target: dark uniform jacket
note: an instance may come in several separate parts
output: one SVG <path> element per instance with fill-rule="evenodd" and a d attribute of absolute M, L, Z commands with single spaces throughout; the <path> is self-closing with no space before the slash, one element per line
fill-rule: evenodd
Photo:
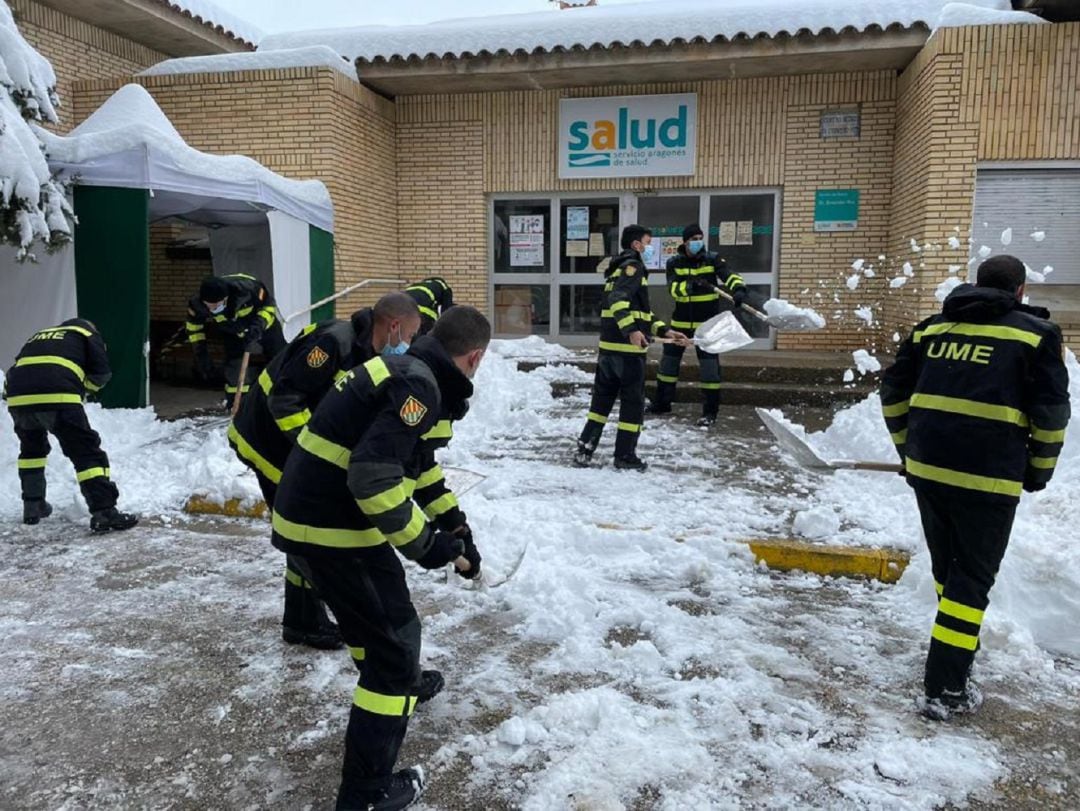
<path fill-rule="evenodd" d="M 440 277 L 430 277 L 418 283 L 407 287 L 404 292 L 412 297 L 417 304 L 422 320 L 421 333 L 426 333 L 440 314 L 453 305 L 452 290 L 448 283 Z"/>
<path fill-rule="evenodd" d="M 435 459 L 435 451 L 449 443 L 452 435 L 451 422 L 464 417 L 473 386 L 435 339 L 421 336 L 402 356 L 376 357 L 348 372 L 324 399 L 298 438 L 296 450 L 289 455 L 277 494 L 272 520 L 274 546 L 287 553 L 305 556 L 363 556 L 366 550 L 389 543 L 410 560 L 422 557 L 432 545 L 432 526 L 453 531 L 465 521 Z"/>
<path fill-rule="evenodd" d="M 13 366 L 7 372 L 4 395 L 10 409 L 54 410 L 81 407 L 86 393 L 94 393 L 104 387 L 111 377 L 105 342 L 90 322 L 80 319 L 71 319 L 58 326 L 42 330 L 33 335 L 20 351 Z"/>
<path fill-rule="evenodd" d="M 666 278 L 670 293 L 675 303 L 671 324 L 676 330 L 695 329 L 727 307 L 721 304 L 721 297 L 716 291 L 709 289 L 708 285 L 720 287 L 730 294 L 745 287 L 742 277 L 727 270 L 725 262 L 715 254 L 703 251 L 693 257 L 686 254 L 685 245 L 681 245 L 676 256 L 669 259 L 666 266 Z"/>
<path fill-rule="evenodd" d="M 246 341 L 252 341 L 277 322 L 278 316 L 274 300 L 265 285 L 254 277 L 242 273 L 221 277 L 229 289 L 227 302 L 224 311 L 216 315 L 212 314 L 196 294 L 189 299 L 186 327 L 189 343 L 198 345 L 206 340 L 205 325 L 210 322 L 227 334 Z"/>
<path fill-rule="evenodd" d="M 279 483 L 285 462 L 301 431 L 324 396 L 347 371 L 373 357 L 372 338 L 373 314 L 371 308 L 355 312 L 350 321 L 330 320 L 307 326 L 283 351 L 278 353 L 261 373 L 256 385 L 242 401 L 240 409 L 229 428 L 229 440 L 241 457 L 273 483 Z"/>
<path fill-rule="evenodd" d="M 884 416 L 913 486 L 1015 503 L 1025 484 L 1045 484 L 1052 476 L 1070 415 L 1068 377 L 1062 355 L 1062 340 L 1059 328 L 1003 291 L 962 284 L 946 299 L 942 313 L 920 323 L 899 349 L 895 364 L 885 372 L 880 389 Z"/>
<path fill-rule="evenodd" d="M 648 271 L 637 252 L 629 249 L 614 257 L 605 271 L 605 282 L 602 300 L 601 324 L 599 348 L 600 352 L 616 352 L 628 354 L 644 354 L 648 350 L 633 345 L 628 337 L 634 330 L 662 337 L 669 331 L 668 326 L 652 314 L 648 292 Z"/>

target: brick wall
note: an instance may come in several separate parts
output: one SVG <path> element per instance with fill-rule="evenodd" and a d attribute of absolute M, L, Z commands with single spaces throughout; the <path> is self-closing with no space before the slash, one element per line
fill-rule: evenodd
<path fill-rule="evenodd" d="M 33 0 L 8 0 L 20 32 L 33 47 L 49 60 L 56 74 L 61 102 L 59 131 L 66 132 L 80 120 L 73 112 L 73 86 L 80 81 L 129 76 L 167 58 L 166 54 L 151 49 L 111 32 L 96 27 Z"/>

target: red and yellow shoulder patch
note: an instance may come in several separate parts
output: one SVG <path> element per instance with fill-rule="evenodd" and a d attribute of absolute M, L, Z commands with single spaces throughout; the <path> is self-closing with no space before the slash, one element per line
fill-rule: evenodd
<path fill-rule="evenodd" d="M 307 364 L 310 368 L 317 369 L 323 366 L 329 359 L 329 354 L 319 346 L 315 346 L 308 354 L 306 360 Z"/>
<path fill-rule="evenodd" d="M 416 427 L 422 420 L 428 411 L 427 407 L 414 397 L 410 395 L 401 407 L 399 414 L 403 422 L 410 427 Z"/>

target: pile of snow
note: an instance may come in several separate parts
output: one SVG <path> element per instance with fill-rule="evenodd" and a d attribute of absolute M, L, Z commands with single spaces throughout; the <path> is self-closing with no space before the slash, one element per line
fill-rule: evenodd
<path fill-rule="evenodd" d="M 567 13 L 540 12 L 450 20 L 422 25 L 341 28 L 267 35 L 259 45 L 262 50 L 303 47 L 322 43 L 351 58 L 365 61 L 486 54 L 546 51 L 626 44 L 643 41 L 649 44 L 765 36 L 792 35 L 805 31 L 815 34 L 855 29 L 926 26 L 930 28 L 941 24 L 943 10 L 954 4 L 941 0 L 798 0 L 667 0 L 580 8 Z M 1009 9 L 1009 0 L 972 0 L 961 8 L 949 10 L 948 21 L 953 25 L 966 18 L 981 21 L 980 13 Z"/>
<path fill-rule="evenodd" d="M 176 58 L 160 62 L 141 72 L 139 76 L 151 76 L 233 72 L 310 67 L 328 67 L 353 80 L 357 80 L 356 70 L 350 62 L 325 44 L 299 48 Z"/>
<path fill-rule="evenodd" d="M 1000 3 L 993 6 L 969 2 L 948 2 L 941 11 L 934 26 L 935 31 L 942 28 L 978 25 L 1042 24 L 1048 22 L 1031 13 L 1020 11 L 1013 11 L 1009 2 Z"/>
<path fill-rule="evenodd" d="M 496 355 L 503 358 L 514 359 L 549 360 L 562 360 L 573 359 L 579 355 L 573 350 L 556 343 L 544 340 L 541 336 L 531 335 L 517 339 L 497 339 L 490 342 L 487 356 Z"/>
<path fill-rule="evenodd" d="M 800 307 L 780 298 L 772 298 L 765 302 L 764 311 L 768 316 L 778 318 L 793 318 L 806 319 L 813 323 L 818 330 L 826 325 L 826 319 L 810 307 Z"/>
<path fill-rule="evenodd" d="M 6 2 L 0 0 L 0 224 L 0 241 L 16 246 L 18 260 L 27 259 L 32 244 L 36 239 L 52 248 L 70 240 L 73 215 L 65 196 L 64 184 L 52 180 L 41 142 L 28 121 L 56 123 L 59 101 L 55 91 L 56 77 L 50 64 L 27 43 L 16 27 L 12 13 Z"/>
<path fill-rule="evenodd" d="M 57 135 L 37 127 L 37 133 L 48 151 L 51 166 L 65 176 L 76 176 L 86 184 L 120 185 L 262 203 L 327 230 L 333 231 L 333 212 L 329 192 L 320 180 L 299 181 L 284 178 L 249 157 L 216 155 L 200 152 L 187 144 L 145 88 L 134 83 L 119 89 L 96 111 L 66 136 Z"/>
<path fill-rule="evenodd" d="M 253 45 L 258 45 L 265 35 L 263 31 L 251 23 L 225 10 L 210 0 L 165 0 L 168 4 L 179 11 L 188 13 L 197 20 L 216 28 L 220 27 L 226 32 Z"/>

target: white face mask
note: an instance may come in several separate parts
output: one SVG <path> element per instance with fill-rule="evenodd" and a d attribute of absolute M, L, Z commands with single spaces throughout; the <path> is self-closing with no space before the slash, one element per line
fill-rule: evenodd
<path fill-rule="evenodd" d="M 214 307 L 209 310 L 211 314 L 216 315 L 221 314 L 225 310 L 226 306 L 226 301 L 221 301 L 218 305 Z"/>

